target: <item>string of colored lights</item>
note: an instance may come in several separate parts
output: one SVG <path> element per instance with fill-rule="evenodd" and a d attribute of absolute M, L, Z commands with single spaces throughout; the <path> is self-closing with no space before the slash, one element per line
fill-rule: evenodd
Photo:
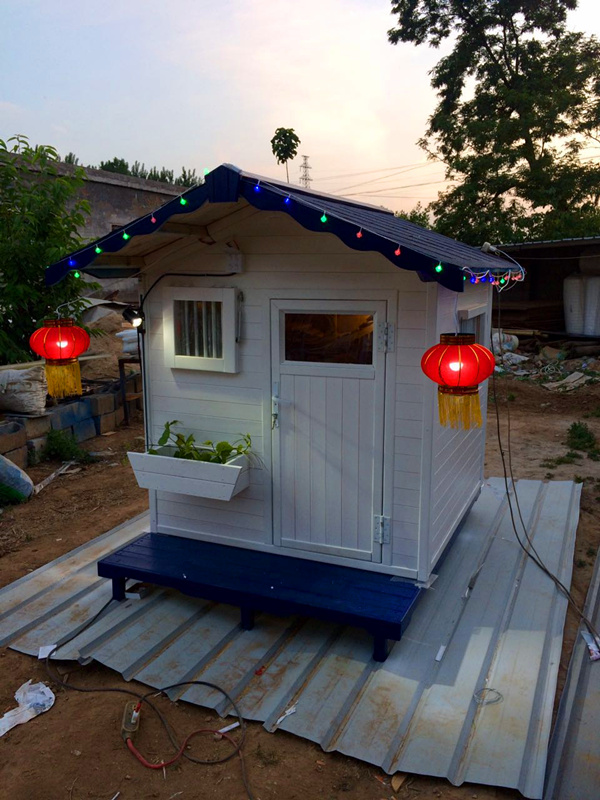
<path fill-rule="evenodd" d="M 525 276 L 525 271 L 520 265 L 509 266 L 504 263 L 496 268 L 488 268 L 476 269 L 468 267 L 460 267 L 464 274 L 463 279 L 468 280 L 473 284 L 492 284 L 499 292 L 512 287 L 515 282 L 522 281 Z M 95 254 L 100 255 L 105 251 L 101 245 L 119 238 L 125 241 L 131 240 L 133 234 L 128 232 L 128 225 L 125 228 L 102 238 L 93 248 Z M 284 204 L 289 206 L 292 201 L 290 194 L 278 186 L 257 180 L 253 188 L 254 192 L 259 193 L 265 188 L 271 192 L 282 197 Z M 328 223 L 327 209 L 321 205 L 314 202 L 307 196 L 303 196 L 301 201 L 294 197 L 294 202 L 298 202 L 309 209 L 313 209 L 320 214 L 320 220 L 323 225 Z M 78 268 L 77 258 L 78 254 L 87 254 L 90 248 L 84 248 L 68 258 L 68 266 L 73 268 L 72 273 L 73 277 L 80 278 L 82 274 Z M 395 257 L 400 257 L 402 253 L 401 243 L 388 238 Z M 156 210 L 135 221 L 135 225 L 146 218 L 153 224 L 157 223 Z M 351 226 L 356 225 L 355 221 L 347 219 L 336 210 L 336 220 L 344 222 Z M 444 271 L 442 260 L 438 260 L 432 268 L 438 275 Z M 185 206 L 189 203 L 183 192 L 178 198 L 180 206 Z M 365 236 L 363 230 L 360 226 L 356 233 L 356 238 L 361 239 Z M 378 233 L 378 238 L 387 239 Z"/>

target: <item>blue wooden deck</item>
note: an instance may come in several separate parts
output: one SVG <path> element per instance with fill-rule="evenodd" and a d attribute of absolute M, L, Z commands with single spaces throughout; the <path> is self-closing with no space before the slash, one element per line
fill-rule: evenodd
<path fill-rule="evenodd" d="M 254 626 L 254 611 L 264 611 L 278 616 L 301 615 L 366 629 L 374 638 L 374 660 L 384 661 L 387 656 L 387 639 L 399 640 L 407 626 L 421 590 L 411 582 L 368 571 L 156 533 L 147 533 L 98 562 L 98 575 L 113 580 L 113 597 L 119 601 L 125 598 L 125 580 L 134 579 L 178 590 L 185 594 L 240 607 L 242 627 L 249 630 Z"/>

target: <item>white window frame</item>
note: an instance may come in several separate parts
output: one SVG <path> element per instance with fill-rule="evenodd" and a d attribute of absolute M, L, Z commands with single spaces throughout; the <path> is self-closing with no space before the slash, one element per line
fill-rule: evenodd
<path fill-rule="evenodd" d="M 237 324 L 237 290 L 233 288 L 219 289 L 207 289 L 195 287 L 168 287 L 163 290 L 163 330 L 165 354 L 165 364 L 173 369 L 190 369 L 217 372 L 238 373 L 237 341 L 238 337 Z M 175 353 L 175 304 L 176 300 L 189 301 L 221 302 L 222 306 L 221 310 L 222 358 L 214 358 L 180 355 Z"/>

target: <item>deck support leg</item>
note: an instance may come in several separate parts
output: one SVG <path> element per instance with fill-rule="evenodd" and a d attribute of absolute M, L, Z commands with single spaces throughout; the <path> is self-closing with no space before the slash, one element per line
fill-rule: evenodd
<path fill-rule="evenodd" d="M 244 630 L 252 630 L 254 627 L 254 610 L 245 606 L 240 607 L 241 615 L 241 625 Z"/>
<path fill-rule="evenodd" d="M 125 596 L 126 578 L 112 578 L 112 594 L 113 600 L 117 601 L 121 601 L 125 600 Z"/>
<path fill-rule="evenodd" d="M 383 662 L 387 659 L 388 653 L 388 649 L 387 640 L 384 636 L 376 634 L 374 636 L 373 659 L 378 662 Z"/>

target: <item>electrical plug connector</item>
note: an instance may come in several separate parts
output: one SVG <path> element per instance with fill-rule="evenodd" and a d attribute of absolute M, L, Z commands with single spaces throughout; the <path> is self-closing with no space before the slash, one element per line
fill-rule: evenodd
<path fill-rule="evenodd" d="M 121 730 L 122 738 L 126 741 L 133 738 L 139 728 L 140 704 L 134 701 L 126 703 L 123 715 Z"/>

